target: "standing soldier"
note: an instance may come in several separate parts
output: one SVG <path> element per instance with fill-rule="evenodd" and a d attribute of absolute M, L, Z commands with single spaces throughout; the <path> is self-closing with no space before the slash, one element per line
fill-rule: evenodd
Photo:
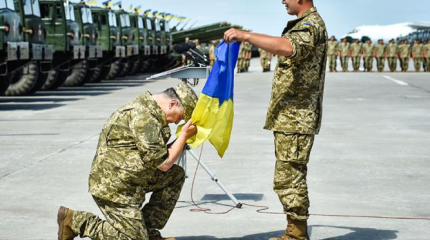
<path fill-rule="evenodd" d="M 376 59 L 378 72 L 383 72 L 383 70 L 385 66 L 385 47 L 383 39 L 379 39 L 377 44 L 375 44 L 374 49 L 374 56 Z"/>
<path fill-rule="evenodd" d="M 242 73 L 243 71 L 242 66 L 243 68 L 243 64 L 245 53 L 244 55 L 245 49 L 244 51 L 245 47 L 245 42 L 242 42 L 240 46 L 239 51 L 237 63 L 237 73 Z"/>
<path fill-rule="evenodd" d="M 344 72 L 347 72 L 348 70 L 349 51 L 350 44 L 348 43 L 346 38 L 343 38 L 342 41 L 339 46 L 339 50 L 342 68 Z"/>
<path fill-rule="evenodd" d="M 259 48 L 260 58 L 261 68 L 262 66 L 263 72 L 267 72 L 267 68 L 268 56 L 268 52 L 261 48 Z"/>
<path fill-rule="evenodd" d="M 244 59 L 245 59 L 244 63 L 244 67 L 243 68 L 245 72 L 248 72 L 250 64 L 250 61 L 252 57 L 252 46 L 249 42 L 245 42 L 246 49 L 245 51 L 245 55 Z"/>
<path fill-rule="evenodd" d="M 423 64 L 424 71 L 430 72 L 430 38 L 425 45 L 424 45 L 422 50 Z"/>
<path fill-rule="evenodd" d="M 385 49 L 385 56 L 387 57 L 389 68 L 391 72 L 395 72 L 397 67 L 398 49 L 397 49 L 398 47 L 394 39 L 391 39 Z"/>
<path fill-rule="evenodd" d="M 373 64 L 373 56 L 374 48 L 370 39 L 368 39 L 363 46 L 363 55 L 364 65 L 365 71 L 370 72 L 372 72 Z"/>
<path fill-rule="evenodd" d="M 399 57 L 401 61 L 401 64 L 402 72 L 407 72 L 409 67 L 410 49 L 410 45 L 408 40 L 404 40 L 402 44 L 399 47 Z"/>
<path fill-rule="evenodd" d="M 354 43 L 350 45 L 350 56 L 352 60 L 354 71 L 355 72 L 359 72 L 361 53 L 362 55 L 362 44 L 360 43 L 358 39 L 354 39 Z"/>
<path fill-rule="evenodd" d="M 336 64 L 337 66 L 336 60 L 337 62 L 338 48 L 339 44 L 334 35 L 330 39 L 330 40 L 328 43 L 328 52 L 327 52 L 329 60 L 329 66 L 330 72 L 336 71 Z"/>
<path fill-rule="evenodd" d="M 416 72 L 420 72 L 422 59 L 422 45 L 419 40 L 415 40 L 412 49 L 412 57 L 414 61 L 415 70 Z"/>
<path fill-rule="evenodd" d="M 220 41 L 218 40 L 213 44 L 212 44 L 209 50 L 209 54 L 210 66 L 212 66 L 213 67 L 216 60 L 215 49 L 218 45 Z"/>
<path fill-rule="evenodd" d="M 309 208 L 310 204 L 308 195 L 307 174 L 307 166 L 316 134 L 318 134 L 321 125 L 323 96 L 327 58 L 327 47 L 328 37 L 325 24 L 314 5 L 312 0 L 283 0 L 282 3 L 289 15 L 296 15 L 297 19 L 289 21 L 280 38 L 263 34 L 250 33 L 231 28 L 223 34 L 227 42 L 238 41 L 247 41 L 256 46 L 278 56 L 278 62 L 273 79 L 272 92 L 266 119 L 265 129 L 273 131 L 274 137 L 276 162 L 274 177 L 274 190 L 278 195 L 288 222 L 286 231 L 280 238 L 273 238 L 269 240 L 282 240 L 291 239 L 309 240 L 307 229 L 307 221 L 309 217 Z"/>

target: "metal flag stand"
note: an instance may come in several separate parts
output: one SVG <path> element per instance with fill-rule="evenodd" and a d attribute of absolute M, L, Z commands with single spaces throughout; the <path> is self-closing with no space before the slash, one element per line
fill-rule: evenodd
<path fill-rule="evenodd" d="M 170 75 L 171 78 L 177 78 L 195 87 L 198 83 L 200 78 L 207 79 L 208 75 L 209 75 L 210 67 L 202 66 L 197 67 L 193 65 L 189 65 L 180 67 L 164 72 L 145 78 L 148 80 L 166 76 Z M 183 150 L 177 162 L 178 165 L 182 167 L 187 174 L 187 152 L 197 161 L 211 178 L 223 191 L 234 203 L 237 208 L 241 208 L 242 204 L 237 199 L 224 185 L 211 170 L 190 148 L 189 145 L 185 145 Z M 194 79 L 193 83 L 189 83 L 189 79 Z"/>

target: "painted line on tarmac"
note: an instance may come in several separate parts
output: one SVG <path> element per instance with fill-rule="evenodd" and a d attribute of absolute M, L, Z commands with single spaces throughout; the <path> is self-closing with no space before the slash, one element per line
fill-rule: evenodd
<path fill-rule="evenodd" d="M 389 76 L 385 76 L 383 77 L 394 82 L 400 85 L 407 86 L 409 86 L 409 84 L 400 80 L 395 79 Z"/>

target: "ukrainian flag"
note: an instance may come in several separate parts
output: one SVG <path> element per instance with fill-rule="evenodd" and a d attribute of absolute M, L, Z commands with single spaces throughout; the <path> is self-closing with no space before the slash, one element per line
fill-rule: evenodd
<path fill-rule="evenodd" d="M 109 1 L 106 1 L 102 3 L 104 7 L 110 7 L 112 4 L 112 0 L 107 0 Z"/>
<path fill-rule="evenodd" d="M 194 139 L 189 143 L 191 148 L 197 147 L 208 140 L 215 148 L 221 158 L 228 147 L 233 124 L 234 109 L 233 108 L 234 71 L 238 57 L 240 43 L 236 42 L 228 44 L 222 40 L 215 50 L 217 59 L 200 96 L 192 116 L 192 122 L 198 127 L 198 132 Z"/>
<path fill-rule="evenodd" d="M 97 0 L 88 0 L 87 4 L 91 6 L 92 5 L 93 5 L 97 4 Z"/>

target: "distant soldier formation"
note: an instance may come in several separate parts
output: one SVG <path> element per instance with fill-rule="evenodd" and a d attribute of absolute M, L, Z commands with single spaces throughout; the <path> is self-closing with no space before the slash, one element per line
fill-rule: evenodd
<path fill-rule="evenodd" d="M 337 72 L 337 58 L 339 57 L 343 73 L 349 71 L 349 59 L 351 59 L 354 72 L 360 72 L 361 60 L 363 61 L 363 68 L 365 72 L 372 72 L 374 67 L 373 62 L 376 61 L 376 67 L 378 72 L 383 72 L 387 61 L 390 72 L 395 72 L 397 69 L 397 65 L 399 62 L 402 72 L 407 72 L 411 58 L 414 62 L 415 71 L 419 73 L 422 69 L 425 72 L 430 72 L 430 39 L 426 42 L 422 42 L 415 40 L 412 46 L 408 40 L 403 40 L 398 43 L 392 38 L 387 45 L 381 38 L 375 45 L 369 38 L 363 43 L 357 39 L 353 39 L 353 43 L 348 42 L 348 38 L 343 38 L 339 43 L 333 35 L 329 40 L 327 49 L 329 62 L 329 68 L 330 72 Z"/>

